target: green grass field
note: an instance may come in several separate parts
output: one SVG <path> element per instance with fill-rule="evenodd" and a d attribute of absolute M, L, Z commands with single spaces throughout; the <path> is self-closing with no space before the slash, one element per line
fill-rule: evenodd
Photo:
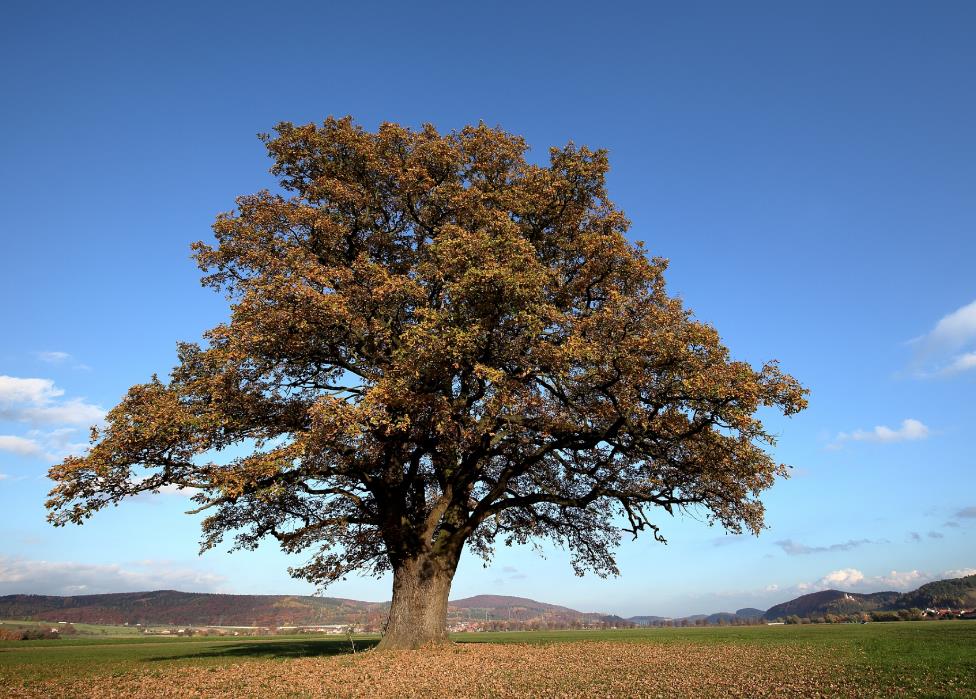
<path fill-rule="evenodd" d="M 927 695 L 926 685 L 943 688 L 930 696 L 976 696 L 976 622 L 949 622 L 879 623 L 863 625 L 823 625 L 639 629 L 635 630 L 486 633 L 457 634 L 454 639 L 461 644 L 556 644 L 581 641 L 700 646 L 705 645 L 777 649 L 801 647 L 842 659 L 845 668 L 852 674 L 868 671 L 892 688 L 901 688 L 914 695 Z M 313 636 L 160 638 L 90 637 L 81 636 L 50 641 L 0 641 L 0 687 L 27 689 L 39 682 L 86 678 L 124 677 L 128 673 L 171 670 L 180 666 L 217 667 L 259 661 L 279 661 L 350 654 L 347 638 Z M 377 637 L 356 637 L 357 650 L 363 651 L 375 644 Z"/>

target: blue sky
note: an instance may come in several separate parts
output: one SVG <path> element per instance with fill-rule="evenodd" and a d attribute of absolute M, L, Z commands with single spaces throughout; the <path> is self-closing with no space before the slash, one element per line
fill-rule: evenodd
<path fill-rule="evenodd" d="M 253 553 L 197 555 L 197 523 L 180 494 L 141 497 L 100 514 L 82 528 L 53 529 L 43 521 L 47 466 L 85 440 L 87 427 L 130 386 L 174 365 L 176 340 L 194 340 L 227 313 L 222 297 L 200 287 L 188 244 L 208 237 L 216 213 L 232 208 L 234 196 L 274 185 L 258 134 L 282 120 L 306 122 L 349 113 L 369 129 L 387 120 L 448 130 L 481 120 L 527 137 L 536 158 L 568 140 L 610 150 L 609 193 L 633 222 L 631 236 L 670 261 L 669 288 L 719 330 L 735 356 L 754 362 L 776 357 L 811 389 L 811 408 L 793 419 L 772 419 L 781 437 L 776 456 L 797 468 L 766 495 L 769 529 L 759 537 L 729 537 L 692 516 L 660 517 L 668 546 L 642 540 L 621 546 L 619 579 L 575 578 L 563 551 L 502 548 L 488 569 L 473 557 L 462 560 L 453 595 L 510 594 L 621 614 L 683 614 L 772 604 L 824 586 L 855 590 L 902 589 L 976 565 L 976 460 L 970 439 L 976 411 L 976 88 L 976 6 L 969 2 L 669 3 L 494 3 L 468 8 L 443 4 L 238 4 L 19 4 L 6 8 L 0 30 L 2 155 L 0 159 L 0 328 L 0 592 L 68 593 L 167 587 L 249 593 L 310 593 L 311 586 L 287 577 L 289 559 L 269 546 Z M 389 599 L 390 580 L 349 579 L 326 594 L 372 600 Z"/>

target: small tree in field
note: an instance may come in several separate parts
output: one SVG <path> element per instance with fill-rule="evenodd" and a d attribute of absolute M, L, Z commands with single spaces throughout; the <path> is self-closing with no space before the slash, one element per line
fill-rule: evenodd
<path fill-rule="evenodd" d="M 51 522 L 78 524 L 109 503 L 169 485 L 198 489 L 205 550 L 233 532 L 235 548 L 254 548 L 263 537 L 275 537 L 286 552 L 309 551 L 308 563 L 291 574 L 324 585 L 356 570 L 371 574 L 393 571 L 393 600 L 382 648 L 400 648 L 444 641 L 448 594 L 464 546 L 487 558 L 498 539 L 509 545 L 544 537 L 569 547 L 577 573 L 616 574 L 613 550 L 622 532 L 649 532 L 661 542 L 655 511 L 700 505 L 712 521 L 736 532 L 761 529 L 764 511 L 758 495 L 786 471 L 765 452 L 774 440 L 754 414 L 764 405 L 791 415 L 805 407 L 805 390 L 772 362 L 758 369 L 731 359 L 713 327 L 698 321 L 664 290 L 665 260 L 650 259 L 624 236 L 629 224 L 605 191 L 606 153 L 572 146 L 551 149 L 547 167 L 527 163 L 523 139 L 482 125 L 442 135 L 429 125 L 416 132 L 391 123 L 369 133 L 347 119 L 329 119 L 322 126 L 282 124 L 265 141 L 283 192 L 245 196 L 215 223 L 216 244 L 193 246 L 207 285 L 229 294 L 231 319 L 207 332 L 205 345 L 179 344 L 179 363 L 168 380 L 135 385 L 94 434 L 90 452 L 52 467 Z M 235 444 L 251 453 L 219 465 L 205 457 Z"/>

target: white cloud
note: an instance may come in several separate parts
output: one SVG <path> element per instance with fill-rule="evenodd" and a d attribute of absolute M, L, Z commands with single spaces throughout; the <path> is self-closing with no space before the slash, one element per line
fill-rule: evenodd
<path fill-rule="evenodd" d="M 888 543 L 884 540 L 874 541 L 868 539 L 852 540 L 827 545 L 815 546 L 806 545 L 791 539 L 786 539 L 775 542 L 788 556 L 805 555 L 828 552 L 844 551 L 848 551 L 864 545 L 878 543 Z"/>
<path fill-rule="evenodd" d="M 9 479 L 9 475 L 8 474 L 0 473 L 0 481 L 6 480 Z"/>
<path fill-rule="evenodd" d="M 838 434 L 833 445 L 837 447 L 840 443 L 851 441 L 879 442 L 884 443 L 921 440 L 928 438 L 931 429 L 916 419 L 910 418 L 903 420 L 899 428 L 895 429 L 881 425 L 877 426 L 872 430 L 865 430 L 859 429 L 852 432 L 842 432 Z"/>
<path fill-rule="evenodd" d="M 158 488 L 156 493 L 149 491 L 143 491 L 136 495 L 135 499 L 147 500 L 151 501 L 158 495 L 173 495 L 190 498 L 200 491 L 199 489 L 186 486 L 182 487 L 176 484 L 167 484 Z M 138 486 L 152 476 L 147 472 L 145 475 L 133 475 L 130 479 L 130 483 L 134 486 Z"/>
<path fill-rule="evenodd" d="M 960 373 L 976 367 L 976 352 L 969 352 L 958 356 L 939 373 L 946 376 Z"/>
<path fill-rule="evenodd" d="M 85 443 L 71 442 L 69 436 L 74 430 L 65 425 L 89 426 L 104 420 L 105 409 L 80 398 L 61 400 L 64 393 L 52 380 L 43 378 L 20 378 L 0 375 L 0 421 L 28 423 L 33 426 L 51 426 L 57 428 L 47 432 L 32 430 L 25 434 L 0 436 L 0 450 L 24 456 L 28 456 L 58 459 L 68 453 L 77 452 L 84 449 Z"/>
<path fill-rule="evenodd" d="M 0 435 L 0 451 L 12 453 L 22 456 L 41 457 L 45 455 L 44 449 L 35 440 L 13 435 Z"/>
<path fill-rule="evenodd" d="M 931 581 L 955 578 L 976 574 L 976 569 L 970 568 L 947 570 L 937 573 L 932 573 L 915 569 L 907 571 L 892 570 L 885 574 L 874 576 L 868 576 L 858 569 L 848 568 L 831 571 L 814 583 L 800 583 L 794 586 L 796 591 L 803 593 L 831 589 L 838 589 L 848 591 L 868 592 L 885 590 L 908 591 L 916 589 L 922 585 Z"/>
<path fill-rule="evenodd" d="M 976 368 L 976 309 L 976 300 L 941 318 L 929 333 L 912 341 L 915 347 L 914 367 L 917 377 L 945 376 Z"/>
<path fill-rule="evenodd" d="M 913 589 L 926 582 L 933 579 L 931 575 L 915 570 L 901 572 L 892 570 L 886 575 L 879 576 L 876 581 L 881 585 L 901 590 Z"/>
<path fill-rule="evenodd" d="M 930 332 L 917 340 L 921 352 L 930 352 L 946 350 L 952 351 L 960 348 L 971 342 L 976 341 L 976 299 L 974 301 L 941 318 Z"/>
<path fill-rule="evenodd" d="M 65 424 L 90 425 L 100 421 L 105 416 L 105 410 L 99 406 L 87 403 L 81 399 L 76 398 L 54 405 L 45 405 L 20 408 L 15 413 L 19 421 L 30 422 L 34 424 Z"/>
<path fill-rule="evenodd" d="M 64 391 L 56 388 L 53 380 L 38 378 L 22 378 L 0 375 L 0 405 L 5 404 L 27 403 L 37 405 L 42 405 L 57 397 L 63 395 Z"/>
<path fill-rule="evenodd" d="M 181 487 L 175 484 L 161 486 L 158 490 L 159 494 L 184 496 L 188 498 L 199 492 L 197 489 L 186 487 Z"/>
<path fill-rule="evenodd" d="M 50 458 L 60 459 L 70 454 L 80 455 L 88 451 L 89 445 L 84 439 L 78 441 L 80 430 L 76 428 L 61 428 L 46 432 L 32 430 L 27 434 L 44 444 Z"/>
<path fill-rule="evenodd" d="M 848 569 L 842 569 L 830 572 L 819 581 L 819 585 L 823 587 L 846 586 L 855 586 L 860 584 L 866 579 L 861 571 L 853 568 Z"/>
<path fill-rule="evenodd" d="M 62 428 L 50 431 L 30 430 L 26 436 L 6 435 L 0 435 L 0 451 L 4 451 L 22 456 L 44 459 L 50 461 L 58 461 L 71 454 L 80 455 L 88 449 L 88 443 L 83 441 L 77 441 L 78 430 L 74 428 Z"/>
<path fill-rule="evenodd" d="M 976 575 L 976 568 L 965 568 L 961 569 L 947 570 L 944 574 L 945 578 L 956 578 L 965 577 L 973 575 Z"/>
<path fill-rule="evenodd" d="M 17 559 L 0 556 L 0 594 L 24 593 L 58 595 L 90 594 L 143 591 L 161 589 L 175 589 L 183 591 L 212 592 L 223 591 L 227 581 L 226 577 L 193 568 L 174 566 L 171 562 L 150 560 L 124 564 L 95 564 Z"/>

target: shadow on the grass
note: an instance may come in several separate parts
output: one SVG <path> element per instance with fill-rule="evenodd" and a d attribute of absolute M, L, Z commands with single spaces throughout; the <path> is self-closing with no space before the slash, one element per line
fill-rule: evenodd
<path fill-rule="evenodd" d="M 264 641 L 244 642 L 212 647 L 202 652 L 188 652 L 184 654 L 154 657 L 145 659 L 151 662 L 206 658 L 242 659 L 246 658 L 279 659 L 317 657 L 351 654 L 352 650 L 348 639 L 309 639 L 311 640 Z M 356 652 L 372 649 L 379 641 L 375 639 L 357 639 L 355 642 Z"/>

